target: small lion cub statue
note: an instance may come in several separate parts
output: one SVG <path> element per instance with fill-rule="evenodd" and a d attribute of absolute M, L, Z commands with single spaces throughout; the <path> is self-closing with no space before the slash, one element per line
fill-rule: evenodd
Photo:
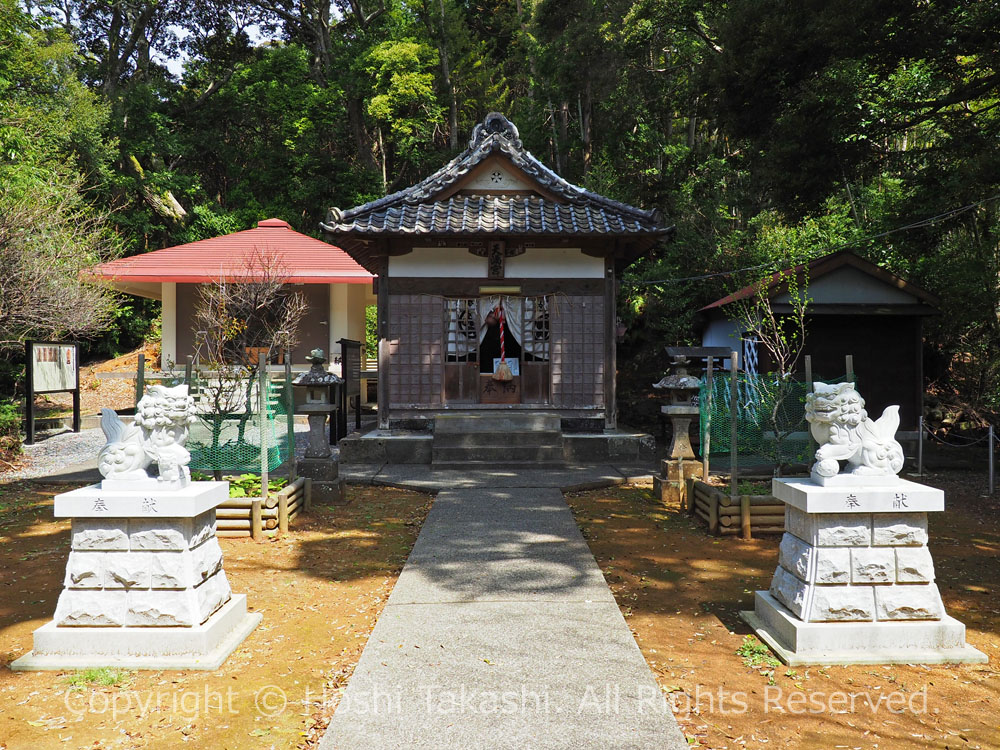
<path fill-rule="evenodd" d="M 189 425 L 195 421 L 194 400 L 188 393 L 188 386 L 184 384 L 172 387 L 157 385 L 151 386 L 137 404 L 134 425 L 126 425 L 111 408 L 101 409 L 101 426 L 108 441 L 99 454 L 98 467 L 104 477 L 110 480 L 137 480 L 150 479 L 145 469 L 152 463 L 157 463 L 159 470 L 158 482 L 176 487 L 186 486 L 190 479 L 189 463 L 191 456 L 185 446 L 189 433 Z"/>
<path fill-rule="evenodd" d="M 827 384 L 816 382 L 806 399 L 805 414 L 812 435 L 819 444 L 811 474 L 813 481 L 822 485 L 829 484 L 831 479 L 843 475 L 846 483 L 857 477 L 856 483 L 881 477 L 879 484 L 894 481 L 904 462 L 903 448 L 894 438 L 899 422 L 898 405 L 888 406 L 878 420 L 870 420 L 864 408 L 865 402 L 852 383 Z M 846 461 L 845 471 L 841 472 L 841 461 Z"/>

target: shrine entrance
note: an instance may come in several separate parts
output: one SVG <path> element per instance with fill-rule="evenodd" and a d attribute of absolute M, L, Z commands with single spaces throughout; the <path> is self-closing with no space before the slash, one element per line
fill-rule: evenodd
<path fill-rule="evenodd" d="M 550 404 L 549 328 L 551 312 L 548 297 L 481 296 L 477 298 L 445 299 L 446 352 L 444 366 L 444 401 L 448 404 Z M 501 359 L 505 361 L 513 377 L 509 380 L 499 380 L 495 378 Z"/>

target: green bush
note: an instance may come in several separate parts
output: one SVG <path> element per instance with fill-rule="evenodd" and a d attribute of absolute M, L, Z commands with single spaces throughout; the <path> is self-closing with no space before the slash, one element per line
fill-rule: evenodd
<path fill-rule="evenodd" d="M 21 449 L 21 442 L 20 431 L 22 418 L 20 404 L 14 401 L 4 400 L 0 402 L 0 456 L 8 456 L 20 453 Z"/>

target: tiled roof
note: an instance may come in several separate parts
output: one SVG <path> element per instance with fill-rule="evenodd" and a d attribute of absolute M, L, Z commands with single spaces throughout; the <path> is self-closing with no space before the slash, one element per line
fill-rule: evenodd
<path fill-rule="evenodd" d="M 562 204 L 532 196 L 463 196 L 437 202 L 391 204 L 343 219 L 336 226 L 336 231 L 369 234 L 471 234 L 496 232 L 517 234 L 608 235 L 644 234 L 657 232 L 659 228 L 650 219 L 592 203 Z"/>
<path fill-rule="evenodd" d="M 254 263 L 254 255 L 264 255 L 289 283 L 371 283 L 372 275 L 340 248 L 292 230 L 286 222 L 278 219 L 268 219 L 258 223 L 256 228 L 154 251 L 101 264 L 90 270 L 93 276 L 116 282 L 164 282 L 205 283 L 223 280 L 241 280 L 246 278 L 248 267 Z"/>
<path fill-rule="evenodd" d="M 414 186 L 349 210 L 330 209 L 323 229 L 335 236 L 488 233 L 492 232 L 575 235 L 662 235 L 670 230 L 661 224 L 658 212 L 643 210 L 593 193 L 567 182 L 524 149 L 516 127 L 499 113 L 491 113 L 474 130 L 467 149 L 439 170 Z M 457 197 L 439 200 L 439 196 L 472 171 L 475 167 L 494 154 L 500 154 L 558 200 L 521 195 Z"/>

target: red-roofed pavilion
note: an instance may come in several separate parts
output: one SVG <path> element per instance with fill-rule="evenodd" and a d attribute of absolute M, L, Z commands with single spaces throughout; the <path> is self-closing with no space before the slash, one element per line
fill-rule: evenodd
<path fill-rule="evenodd" d="M 319 347 L 338 356 L 341 337 L 364 341 L 365 307 L 377 303 L 372 291 L 372 275 L 341 249 L 328 243 L 294 231 L 287 222 L 273 218 L 259 222 L 255 228 L 124 258 L 100 265 L 91 270 L 96 277 L 107 281 L 119 291 L 162 301 L 162 364 L 182 362 L 195 352 L 195 332 L 192 319 L 200 285 L 225 280 L 235 281 L 246 278 L 247 270 L 255 265 L 255 260 L 264 257 L 268 265 L 274 265 L 289 284 L 300 286 L 310 305 L 299 334 L 300 342 L 291 355 L 293 364 L 302 364 L 307 351 Z"/>

